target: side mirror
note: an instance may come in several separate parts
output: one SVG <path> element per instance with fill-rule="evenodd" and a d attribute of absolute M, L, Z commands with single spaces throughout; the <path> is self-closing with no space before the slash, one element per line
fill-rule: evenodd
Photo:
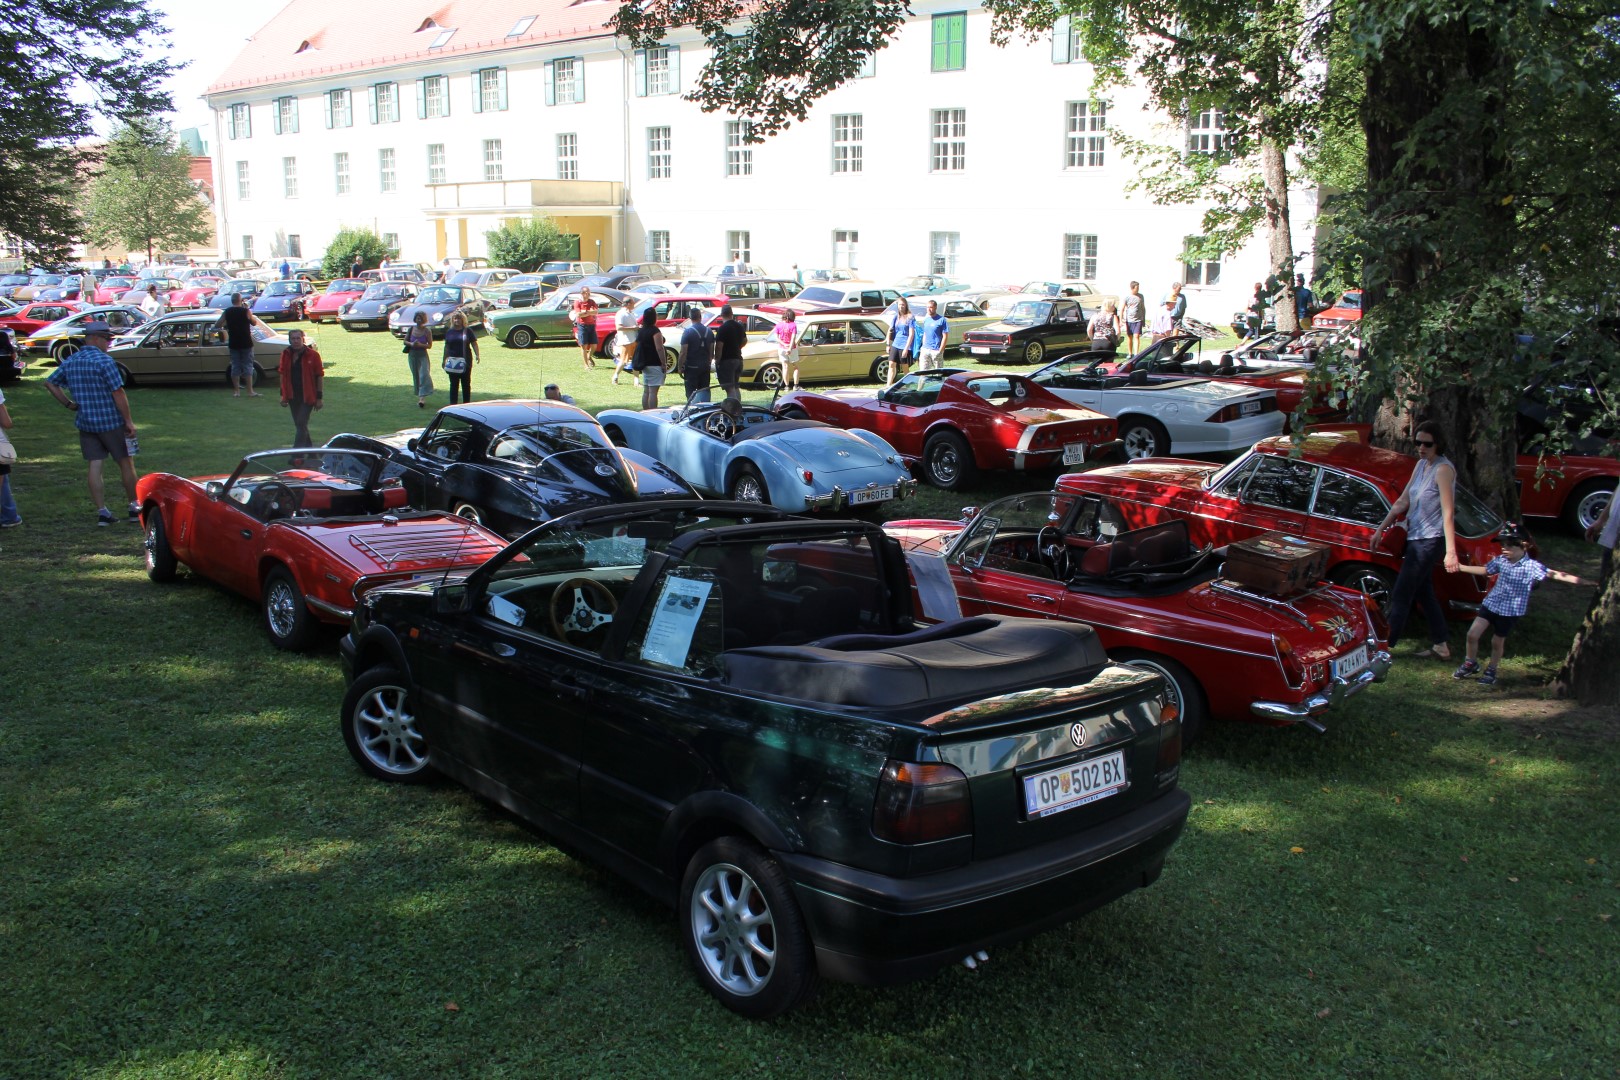
<path fill-rule="evenodd" d="M 406 448 L 411 451 L 416 451 L 418 447 L 418 438 L 413 437 L 408 439 L 406 444 Z"/>
<path fill-rule="evenodd" d="M 438 614 L 452 614 L 466 612 L 469 599 L 469 592 L 465 583 L 456 583 L 441 586 L 434 591 L 433 610 Z"/>
<path fill-rule="evenodd" d="M 224 492 L 224 482 L 215 480 L 217 481 L 208 481 L 205 485 L 205 493 L 210 500 L 217 501 L 221 498 Z"/>

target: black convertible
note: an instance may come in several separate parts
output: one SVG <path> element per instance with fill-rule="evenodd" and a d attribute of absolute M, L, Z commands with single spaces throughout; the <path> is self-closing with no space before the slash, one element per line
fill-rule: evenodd
<path fill-rule="evenodd" d="M 366 592 L 341 647 L 348 684 L 340 731 L 359 768 L 380 780 L 414 783 L 445 774 L 678 908 L 677 929 L 702 984 L 729 1008 L 753 1017 L 775 1016 L 806 1000 L 819 977 L 881 984 L 915 977 L 1064 921 L 1154 881 L 1189 812 L 1189 797 L 1178 788 L 1181 726 L 1159 675 L 1109 664 L 1095 632 L 1084 624 L 1009 617 L 954 618 L 926 627 L 914 623 L 906 560 L 897 542 L 870 523 L 798 519 L 761 504 L 668 502 L 595 507 L 543 524 L 473 571 Z M 1067 964 L 1073 940 L 1050 944 Z M 1055 961 L 1036 949 L 1034 972 Z M 435 935 L 430 919 L 411 933 Z"/>
<path fill-rule="evenodd" d="M 448 510 L 514 538 L 537 523 L 589 506 L 643 499 L 698 498 L 696 491 L 668 467 L 647 455 L 614 446 L 593 416 L 574 405 L 548 400 L 495 400 L 444 407 L 426 429 L 402 431 L 382 438 L 346 433 L 331 437 L 328 446 L 371 451 L 389 459 L 382 476 L 400 478 L 412 507 L 431 510 Z"/>

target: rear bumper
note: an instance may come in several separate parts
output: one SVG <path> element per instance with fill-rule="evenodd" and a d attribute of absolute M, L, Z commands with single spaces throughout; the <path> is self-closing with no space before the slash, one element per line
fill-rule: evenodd
<path fill-rule="evenodd" d="M 893 878 L 802 855 L 776 853 L 791 881 L 815 943 L 819 972 L 833 980 L 882 985 L 921 977 L 976 951 L 1017 940 L 1070 920 L 1157 879 L 1167 852 L 1182 832 L 1190 807 L 1190 797 L 1178 788 L 1083 835 L 921 878 Z"/>
<path fill-rule="evenodd" d="M 1280 702 L 1253 702 L 1250 710 L 1257 718 L 1274 722 L 1308 722 L 1309 718 L 1336 706 L 1375 682 L 1383 682 L 1392 666 L 1392 654 L 1384 650 L 1375 654 L 1368 666 L 1352 676 L 1333 680 L 1329 687 L 1296 703 Z"/>
<path fill-rule="evenodd" d="M 862 489 L 845 489 L 841 487 L 834 487 L 830 492 L 806 497 L 806 509 L 814 511 L 842 511 L 853 506 L 870 507 L 882 506 L 887 502 L 908 498 L 915 494 L 919 482 L 913 478 L 899 478 L 892 484 L 896 488 L 894 499 L 880 502 L 869 502 L 857 504 L 852 501 L 854 493 Z M 890 485 L 874 482 L 864 487 L 873 488 Z"/>

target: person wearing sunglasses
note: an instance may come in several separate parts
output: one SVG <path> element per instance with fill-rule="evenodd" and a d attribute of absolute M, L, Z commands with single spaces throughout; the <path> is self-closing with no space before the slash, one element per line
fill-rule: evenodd
<path fill-rule="evenodd" d="M 1457 572 L 1459 565 L 1455 540 L 1455 466 L 1444 456 L 1445 442 L 1441 427 L 1431 420 L 1417 425 L 1414 439 L 1419 459 L 1407 487 L 1392 506 L 1372 536 L 1371 547 L 1376 550 L 1385 532 L 1395 520 L 1405 514 L 1406 540 L 1402 563 L 1386 612 L 1389 628 L 1389 645 L 1393 650 L 1415 605 L 1421 607 L 1428 625 L 1430 645 L 1414 654 L 1421 658 L 1450 659 L 1449 632 L 1444 606 L 1433 591 L 1433 572 L 1442 559 L 1447 573 Z"/>

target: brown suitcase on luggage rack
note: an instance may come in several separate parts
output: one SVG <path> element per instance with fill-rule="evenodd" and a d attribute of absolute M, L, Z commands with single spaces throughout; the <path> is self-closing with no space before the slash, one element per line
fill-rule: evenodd
<path fill-rule="evenodd" d="M 1329 548 L 1325 545 L 1282 532 L 1271 532 L 1229 545 L 1223 574 L 1228 579 L 1249 590 L 1273 597 L 1287 597 L 1307 589 L 1321 579 L 1328 563 Z"/>

